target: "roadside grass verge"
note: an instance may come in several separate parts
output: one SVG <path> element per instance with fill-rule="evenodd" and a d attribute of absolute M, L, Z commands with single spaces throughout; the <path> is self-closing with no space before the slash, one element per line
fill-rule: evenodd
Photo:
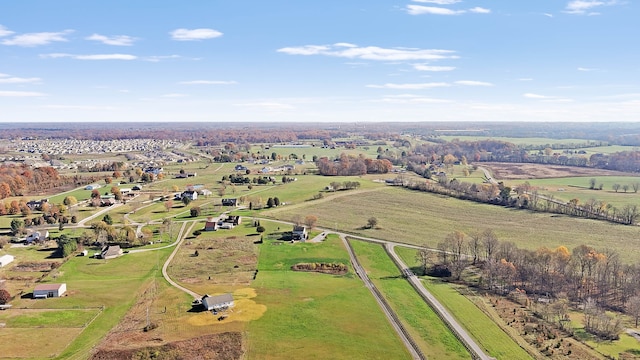
<path fill-rule="evenodd" d="M 263 317 L 248 324 L 248 358 L 263 359 L 292 359 L 296 358 L 315 359 L 339 358 L 344 359 L 410 359 L 409 355 L 371 295 L 359 279 L 350 273 L 342 276 L 314 273 L 289 271 L 290 264 L 317 260 L 348 263 L 348 255 L 337 236 L 331 236 L 322 243 L 285 243 L 269 240 L 260 246 L 259 273 L 252 285 L 259 295 L 253 300 L 267 307 Z"/>
<path fill-rule="evenodd" d="M 370 278 L 389 303 L 415 341 L 419 345 L 423 352 L 431 358 L 444 359 L 468 359 L 470 355 L 464 346 L 449 329 L 446 325 L 423 299 L 418 295 L 414 289 L 401 274 L 399 270 L 388 256 L 381 245 L 360 241 L 350 240 L 359 261 L 366 270 Z"/>

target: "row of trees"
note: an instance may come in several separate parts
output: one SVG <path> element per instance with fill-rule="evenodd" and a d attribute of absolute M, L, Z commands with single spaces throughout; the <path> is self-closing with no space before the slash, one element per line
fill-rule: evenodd
<path fill-rule="evenodd" d="M 316 164 L 321 175 L 336 176 L 354 176 L 377 173 L 382 174 L 390 172 L 394 166 L 388 159 L 373 159 L 367 158 L 363 155 L 355 156 L 349 156 L 344 153 L 340 155 L 339 159 L 334 160 L 324 157 L 317 159 Z"/>
<path fill-rule="evenodd" d="M 32 168 L 26 165 L 8 165 L 4 164 L 0 166 L 0 200 L 12 196 L 18 196 L 27 194 L 31 192 L 40 191 L 54 188 L 58 186 L 73 184 L 73 178 L 61 177 L 55 169 L 51 167 L 46 167 Z"/>

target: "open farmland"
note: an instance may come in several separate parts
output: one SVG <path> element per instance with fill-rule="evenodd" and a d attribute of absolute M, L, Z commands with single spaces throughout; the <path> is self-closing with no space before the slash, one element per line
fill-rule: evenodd
<path fill-rule="evenodd" d="M 260 246 L 259 273 L 253 284 L 258 295 L 254 300 L 268 307 L 263 317 L 248 325 L 248 358 L 263 359 L 303 358 L 308 359 L 346 358 L 351 359 L 410 359 L 409 355 L 371 295 L 359 279 L 351 273 L 344 275 L 335 275 L 307 272 L 296 272 L 289 269 L 291 265 L 301 262 L 325 262 L 349 264 L 348 254 L 337 236 L 331 236 L 323 243 L 302 243 L 292 244 L 275 241 L 267 241 Z"/>
<path fill-rule="evenodd" d="M 538 213 L 460 200 L 443 196 L 391 187 L 379 191 L 360 193 L 336 198 L 329 202 L 310 203 L 304 211 L 318 216 L 320 226 L 365 236 L 369 236 L 387 240 L 427 246 L 433 248 L 449 234 L 456 230 L 468 233 L 477 230 L 493 229 L 500 241 L 512 241 L 520 248 L 535 249 L 543 246 L 554 248 L 563 245 L 572 248 L 583 243 L 600 249 L 607 248 L 619 251 L 622 260 L 630 263 L 640 260 L 640 241 L 637 236 L 637 227 L 614 224 L 606 222 L 545 213 Z M 264 213 L 286 219 L 291 218 L 297 211 L 288 212 L 286 208 Z M 366 229 L 367 220 L 375 216 L 379 221 L 376 229 Z"/>

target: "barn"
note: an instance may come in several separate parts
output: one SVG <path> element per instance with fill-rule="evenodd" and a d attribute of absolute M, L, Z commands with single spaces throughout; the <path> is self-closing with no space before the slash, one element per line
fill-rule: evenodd
<path fill-rule="evenodd" d="M 55 297 L 59 297 L 63 295 L 66 291 L 66 283 L 62 283 L 60 284 L 40 284 L 35 287 L 33 293 L 33 298 L 35 299 Z"/>
<path fill-rule="evenodd" d="M 232 294 L 228 293 L 224 294 L 215 296 L 204 295 L 202 298 L 202 305 L 206 311 L 218 311 L 225 310 L 229 308 L 234 306 L 234 302 Z"/>

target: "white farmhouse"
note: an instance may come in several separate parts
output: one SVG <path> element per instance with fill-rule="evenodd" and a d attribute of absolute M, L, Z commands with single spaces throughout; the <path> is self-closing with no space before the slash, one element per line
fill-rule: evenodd
<path fill-rule="evenodd" d="M 33 293 L 33 297 L 34 299 L 55 297 L 59 297 L 63 295 L 66 291 L 66 283 L 62 283 L 60 284 L 40 284 L 35 287 Z"/>

